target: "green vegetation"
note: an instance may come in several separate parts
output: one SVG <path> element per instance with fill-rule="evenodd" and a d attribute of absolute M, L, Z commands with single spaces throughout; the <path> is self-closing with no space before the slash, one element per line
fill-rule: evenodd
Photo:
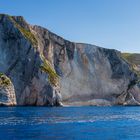
<path fill-rule="evenodd" d="M 48 61 L 44 58 L 43 59 L 43 65 L 40 66 L 41 70 L 47 73 L 48 73 L 49 78 L 49 82 L 53 85 L 56 86 L 57 85 L 59 76 L 57 74 Z"/>
<path fill-rule="evenodd" d="M 5 86 L 6 86 L 10 85 L 11 81 L 10 80 L 7 76 L 2 73 L 0 73 L 0 85 Z"/>
<path fill-rule="evenodd" d="M 19 25 L 19 29 L 21 33 L 23 33 L 24 36 L 31 42 L 36 45 L 37 45 L 37 41 L 34 35 L 29 31 L 25 29 L 20 26 Z"/>
<path fill-rule="evenodd" d="M 37 45 L 37 40 L 34 35 L 34 34 L 31 33 L 31 31 L 24 28 L 19 25 L 21 24 L 18 24 L 12 16 L 9 16 L 10 19 L 19 30 L 25 37 L 25 38 L 29 40 L 32 44 Z"/>
<path fill-rule="evenodd" d="M 134 54 L 130 53 L 122 53 L 122 55 L 121 55 L 123 59 L 129 63 L 131 67 L 132 71 L 134 71 L 138 76 L 139 78 L 140 76 L 140 54 L 132 53 Z"/>
<path fill-rule="evenodd" d="M 140 54 L 133 53 L 135 54 L 127 53 L 122 53 L 122 57 L 129 63 L 137 65 L 140 65 Z"/>

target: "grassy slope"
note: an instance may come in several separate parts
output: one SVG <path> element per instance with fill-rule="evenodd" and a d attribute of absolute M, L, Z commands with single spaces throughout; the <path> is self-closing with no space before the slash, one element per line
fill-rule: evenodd
<path fill-rule="evenodd" d="M 135 71 L 139 78 L 140 76 L 140 54 L 134 53 L 122 53 L 122 58 L 128 62 L 131 66 L 133 71 Z"/>

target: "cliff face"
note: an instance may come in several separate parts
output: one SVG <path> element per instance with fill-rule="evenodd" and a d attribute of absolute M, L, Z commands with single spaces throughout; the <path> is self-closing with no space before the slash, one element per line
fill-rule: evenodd
<path fill-rule="evenodd" d="M 133 71 L 130 65 L 124 58 L 120 52 L 115 50 L 106 49 L 92 45 L 86 44 L 74 43 L 66 40 L 56 35 L 44 28 L 37 26 L 32 26 L 28 24 L 22 17 L 16 17 L 5 15 L 0 15 L 0 72 L 3 73 L 9 77 L 14 85 L 17 105 L 46 105 L 50 106 L 69 105 L 116 105 L 120 104 L 124 105 L 139 105 L 140 101 L 140 92 L 138 84 L 137 85 L 138 78 L 137 74 Z"/>

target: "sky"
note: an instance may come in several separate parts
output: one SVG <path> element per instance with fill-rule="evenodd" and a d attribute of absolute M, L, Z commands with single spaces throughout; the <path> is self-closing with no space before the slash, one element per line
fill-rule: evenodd
<path fill-rule="evenodd" d="M 140 0 L 0 0 L 0 13 L 3 13 L 11 15 L 19 15 L 24 17 L 30 24 L 43 26 L 44 27 L 70 41 L 85 43 L 92 44 L 103 47 L 107 48 L 116 49 L 125 52 L 140 53 Z"/>

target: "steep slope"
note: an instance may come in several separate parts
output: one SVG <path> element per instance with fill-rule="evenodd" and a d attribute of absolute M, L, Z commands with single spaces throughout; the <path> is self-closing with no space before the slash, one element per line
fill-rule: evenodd
<path fill-rule="evenodd" d="M 130 88 L 128 92 L 135 98 L 133 99 L 136 99 L 139 103 L 140 99 L 140 93 L 139 95 L 140 91 L 140 54 L 134 53 L 122 53 L 122 57 L 130 66 L 131 71 L 135 72 L 137 75 L 138 79 L 135 85 Z M 131 99 L 130 103 L 132 101 Z"/>
<path fill-rule="evenodd" d="M 7 15 L 0 15 L 0 72 L 4 73 L 10 78 L 13 83 L 15 90 L 17 105 L 47 105 L 51 106 L 68 105 L 116 105 L 120 104 L 125 105 L 139 105 L 140 101 L 139 94 L 140 94 L 139 87 L 137 83 L 138 79 L 137 75 L 131 68 L 130 64 L 126 62 L 119 51 L 107 49 L 88 44 L 74 43 L 66 40 L 58 36 L 51 32 L 46 29 L 39 26 L 32 26 L 27 23 L 22 17 L 15 17 Z"/>
<path fill-rule="evenodd" d="M 32 30 L 30 26 L 26 23 L 23 17 L 14 17 L 6 15 L 0 15 L 0 70 L 1 72 L 6 74 L 12 81 L 14 85 L 16 94 L 17 104 L 20 105 L 55 105 L 59 104 L 58 99 L 57 97 L 56 99 L 57 93 L 57 86 L 54 86 L 49 80 L 51 73 L 42 72 L 40 68 L 45 62 L 44 63 L 42 52 L 41 53 L 37 44 L 37 40 L 31 30 Z M 52 66 L 48 66 L 51 71 L 54 71 Z"/>
<path fill-rule="evenodd" d="M 122 53 L 122 57 L 123 57 L 125 61 L 126 59 L 126 63 L 127 61 L 130 65 L 133 71 L 135 71 L 135 72 L 140 79 L 140 54 L 132 53 Z"/>

